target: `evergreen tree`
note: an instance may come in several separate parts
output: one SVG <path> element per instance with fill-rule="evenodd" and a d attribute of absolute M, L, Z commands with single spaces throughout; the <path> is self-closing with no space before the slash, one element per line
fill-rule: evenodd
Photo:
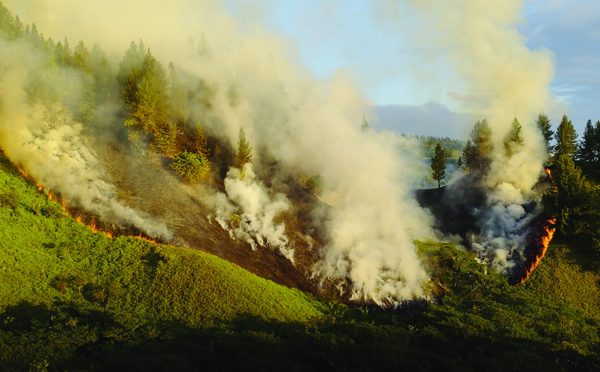
<path fill-rule="evenodd" d="M 372 130 L 367 120 L 365 115 L 363 114 L 362 122 L 361 126 L 361 130 L 364 131 L 370 131 Z"/>
<path fill-rule="evenodd" d="M 437 180 L 439 189 L 441 186 L 441 182 L 445 177 L 445 171 L 446 167 L 444 153 L 439 143 L 436 144 L 435 150 L 435 154 L 433 158 L 431 158 L 431 162 L 432 176 L 434 180 Z"/>
<path fill-rule="evenodd" d="M 90 59 L 91 55 L 83 42 L 81 40 L 75 48 L 72 59 L 73 59 L 73 66 L 78 69 L 87 72 L 91 72 Z"/>
<path fill-rule="evenodd" d="M 597 128 L 593 127 L 591 120 L 588 120 L 584 131 L 582 140 L 580 144 L 578 156 L 578 160 L 589 161 L 593 161 L 598 160 L 598 146 L 599 148 Z"/>
<path fill-rule="evenodd" d="M 551 129 L 551 125 L 547 115 L 540 113 L 537 119 L 536 118 L 536 123 L 539 129 L 543 136 L 545 141 L 548 155 L 552 149 L 550 142 L 554 133 Z"/>
<path fill-rule="evenodd" d="M 507 156 L 511 156 L 521 148 L 523 144 L 523 140 L 521 134 L 522 127 L 516 118 L 514 118 L 513 122 L 509 131 L 506 135 L 503 142 Z"/>
<path fill-rule="evenodd" d="M 249 143 L 246 139 L 244 129 L 240 128 L 239 134 L 238 149 L 238 153 L 234 154 L 235 158 L 238 163 L 238 166 L 241 171 L 240 176 L 243 180 L 245 169 L 245 165 L 252 162 L 252 155 L 251 153 L 252 149 L 249 144 Z"/>
<path fill-rule="evenodd" d="M 463 167 L 463 163 L 462 156 L 459 156 L 457 160 L 456 167 L 457 169 L 461 169 Z"/>
<path fill-rule="evenodd" d="M 73 55 L 67 38 L 65 37 L 63 43 L 59 42 L 55 48 L 55 55 L 56 61 L 59 65 L 66 66 L 73 66 Z"/>
<path fill-rule="evenodd" d="M 184 122 L 189 114 L 187 108 L 187 95 L 183 85 L 180 80 L 179 75 L 172 61 L 169 65 L 169 91 L 170 105 L 173 117 L 176 122 Z"/>
<path fill-rule="evenodd" d="M 477 154 L 477 150 L 476 148 L 472 143 L 470 139 L 468 139 L 465 147 L 462 154 L 463 165 L 464 169 L 470 172 L 474 170 L 474 165 L 476 161 Z"/>
<path fill-rule="evenodd" d="M 472 171 L 476 170 L 480 171 L 484 171 L 488 168 L 490 160 L 489 158 L 491 149 L 491 144 L 490 140 L 491 134 L 491 129 L 487 121 L 485 119 L 476 123 L 471 131 L 470 136 L 463 151 L 462 157 L 465 167 L 468 171 Z"/>
<path fill-rule="evenodd" d="M 170 110 L 169 106 L 168 87 L 165 70 L 148 49 L 139 71 L 133 66 L 123 89 L 123 98 L 130 115 L 125 122 L 126 126 L 130 127 L 130 139 L 137 144 L 142 133 L 148 134 L 150 142 L 150 149 L 167 156 L 171 155 L 175 149 L 176 133 L 176 126 L 171 123 L 169 119 Z"/>
<path fill-rule="evenodd" d="M 114 78 L 114 74 L 105 52 L 101 48 L 97 42 L 93 47 L 91 52 L 89 61 L 91 72 L 94 78 L 94 88 L 96 99 L 96 103 L 107 103 L 105 102 L 119 99 L 116 93 L 124 87 L 119 87 L 117 82 Z"/>
<path fill-rule="evenodd" d="M 169 167 L 175 170 L 178 175 L 188 182 L 194 183 L 199 181 L 210 172 L 210 164 L 203 154 L 195 154 L 184 151 L 175 156 Z"/>
<path fill-rule="evenodd" d="M 133 68 L 140 70 L 146 56 L 146 49 L 144 44 L 142 40 L 140 40 L 139 45 L 132 41 L 129 48 L 126 52 L 125 55 L 119 65 L 119 70 L 117 76 L 117 80 L 121 86 L 125 85 L 131 73 Z"/>
<path fill-rule="evenodd" d="M 572 124 L 568 119 L 566 115 L 564 115 L 562 120 L 557 129 L 557 131 L 555 134 L 555 138 L 557 143 L 554 149 L 556 158 L 562 155 L 566 155 L 572 157 L 576 156 L 578 151 L 577 140 L 577 134 Z"/>
<path fill-rule="evenodd" d="M 210 154 L 210 150 L 207 145 L 207 141 L 202 127 L 199 123 L 196 129 L 195 138 L 195 142 L 194 146 L 197 154 L 201 154 L 208 158 Z"/>
<path fill-rule="evenodd" d="M 558 156 L 554 163 L 553 179 L 556 187 L 548 190 L 544 195 L 542 200 L 546 209 L 556 217 L 557 233 L 565 237 L 573 237 L 583 234 L 596 239 L 600 237 L 600 198 L 599 189 L 587 182 L 581 174 L 581 169 L 575 166 L 572 156 L 565 154 Z"/>

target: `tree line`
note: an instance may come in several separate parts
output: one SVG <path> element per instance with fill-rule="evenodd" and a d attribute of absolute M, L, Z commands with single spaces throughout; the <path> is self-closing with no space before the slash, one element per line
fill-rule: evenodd
<path fill-rule="evenodd" d="M 14 17 L 0 2 L 0 33 L 10 42 L 20 41 L 29 44 L 36 52 L 45 57 L 44 71 L 34 72 L 26 88 L 29 102 L 42 104 L 45 108 L 44 119 L 54 125 L 59 120 L 64 123 L 70 119 L 83 124 L 88 132 L 103 127 L 99 122 L 106 119 L 97 113 L 99 109 L 107 106 L 120 107 L 119 113 L 130 144 L 134 147 L 159 154 L 171 159 L 170 167 L 187 182 L 198 182 L 211 173 L 211 160 L 216 160 L 220 153 L 219 141 L 212 136 L 208 142 L 200 117 L 193 114 L 192 105 L 200 112 L 210 110 L 215 92 L 202 78 L 188 76 L 178 71 L 172 62 L 166 70 L 141 40 L 130 44 L 116 70 L 100 46 L 96 43 L 91 50 L 80 40 L 73 48 L 68 39 L 57 42 L 40 34 L 35 25 L 23 24 L 18 17 Z M 235 160 L 243 175 L 244 165 L 252 161 L 251 149 L 244 132 L 240 127 L 238 151 L 227 158 Z M 196 53 L 202 58 L 208 58 L 211 50 L 203 34 Z M 77 77 L 77 89 L 73 89 L 73 81 L 66 76 L 73 76 L 73 71 Z M 235 104 L 235 92 L 230 89 L 231 105 Z M 49 74 L 53 79 L 42 78 Z M 185 79 L 187 86 L 182 85 Z"/>
<path fill-rule="evenodd" d="M 596 256 L 600 255 L 600 187 L 595 183 L 589 182 L 582 173 L 581 166 L 586 166 L 590 174 L 600 172 L 600 120 L 593 126 L 591 119 L 587 123 L 582 139 L 578 142 L 578 135 L 571 121 L 565 114 L 554 132 L 547 115 L 541 113 L 536 120 L 536 124 L 545 142 L 548 159 L 545 166 L 551 171 L 552 185 L 542 196 L 542 203 L 548 213 L 556 218 L 556 235 L 562 238 L 579 240 L 582 247 L 587 247 L 588 252 Z M 485 119 L 476 123 L 471 132 L 457 164 L 463 171 L 484 173 L 489 169 L 491 144 L 490 140 L 491 128 Z M 517 153 L 523 145 L 522 128 L 516 117 L 503 141 L 505 155 L 509 157 Z M 435 154 L 431 159 L 432 178 L 441 186 L 445 176 L 446 165 L 443 150 L 438 142 L 435 150 Z M 555 143 L 551 144 L 553 138 Z"/>

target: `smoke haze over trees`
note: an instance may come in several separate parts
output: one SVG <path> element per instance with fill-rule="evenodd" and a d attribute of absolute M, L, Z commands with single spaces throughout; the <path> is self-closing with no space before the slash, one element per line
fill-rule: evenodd
<path fill-rule="evenodd" d="M 7 23 L 9 39 L 0 45 L 8 57 L 1 63 L 4 108 L 0 129 L 0 143 L 15 161 L 50 190 L 61 193 L 68 202 L 101 216 L 109 224 L 135 227 L 151 235 L 192 245 L 182 237 L 183 226 L 192 230 L 195 219 L 179 217 L 175 201 L 197 207 L 233 239 L 247 242 L 254 249 L 270 249 L 296 263 L 299 250 L 309 252 L 318 235 L 308 227 L 296 234 L 290 226 L 320 226 L 317 260 L 302 272 L 317 281 L 343 286 L 354 300 L 394 306 L 408 299 L 428 297 L 424 288 L 429 276 L 413 242 L 444 237 L 434 229 L 433 215 L 416 202 L 414 192 L 423 177 L 423 157 L 417 141 L 383 132 L 361 130 L 363 116 L 369 104 L 344 70 L 327 79 L 317 79 L 296 63 L 287 43 L 259 27 L 248 34 L 236 26 L 236 20 L 223 12 L 218 2 L 207 2 L 193 8 L 199 19 L 193 23 L 187 14 L 192 2 L 181 1 L 178 8 L 155 2 L 102 5 L 73 3 L 55 6 L 83 19 L 107 20 L 94 31 L 87 25 L 78 25 L 86 42 L 52 41 L 16 21 Z M 461 159 L 478 176 L 477 183 L 487 196 L 477 215 L 478 229 L 473 239 L 483 260 L 502 272 L 513 266 L 523 242 L 522 232 L 530 217 L 522 205 L 540 202 L 536 186 L 546 160 L 545 142 L 533 118 L 552 99 L 547 87 L 552 75 L 551 60 L 545 50 L 529 51 L 511 28 L 519 19 L 519 1 L 510 1 L 497 9 L 488 9 L 473 1 L 459 0 L 436 7 L 420 2 L 410 3 L 425 25 L 438 23 L 424 37 L 434 45 L 451 45 L 448 65 L 465 78 L 464 104 L 488 119 L 476 123 Z M 290 180 L 312 179 L 320 204 L 312 210 L 298 214 L 290 197 Z M 495 40 L 497 53 L 483 54 L 477 46 L 484 40 Z M 158 13 L 165 24 L 160 31 L 145 22 Z M 439 17 L 464 10 L 466 17 Z M 165 189 L 155 194 L 148 185 L 159 185 Z M 489 28 L 470 19 L 484 19 Z M 130 18 L 132 7 L 142 12 Z M 504 84 L 517 78 L 522 84 Z M 206 174 L 204 182 L 192 184 Z M 177 197 L 190 197 L 194 204 Z"/>

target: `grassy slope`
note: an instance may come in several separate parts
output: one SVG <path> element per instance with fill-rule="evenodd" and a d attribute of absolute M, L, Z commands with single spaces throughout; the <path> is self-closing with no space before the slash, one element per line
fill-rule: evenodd
<path fill-rule="evenodd" d="M 475 262 L 473 255 L 439 243 L 419 244 L 434 271 L 430 289 L 440 301 L 429 306 L 388 311 L 364 308 L 351 309 L 334 301 L 324 304 L 309 300 L 304 294 L 275 285 L 216 257 L 182 248 L 159 246 L 148 241 L 126 237 L 110 239 L 66 217 L 62 208 L 47 198 L 0 155 L 0 310 L 0 365 L 5 370 L 196 370 L 201 367 L 211 370 L 377 370 L 438 371 L 520 370 L 531 371 L 595 370 L 599 368 L 600 323 L 596 274 L 582 269 L 572 258 L 568 247 L 553 245 L 549 254 L 527 284 L 518 288 L 509 287 L 503 278 Z"/>
<path fill-rule="evenodd" d="M 588 257 L 582 254 L 578 254 L 576 250 L 572 249 L 564 242 L 555 241 L 551 244 L 547 254 L 542 263 L 534 272 L 529 281 L 522 285 L 524 289 L 546 300 L 557 303 L 564 302 L 569 304 L 589 317 L 600 319 L 600 274 L 592 266 Z"/>
<path fill-rule="evenodd" d="M 124 237 L 109 239 L 102 233 L 96 233 L 67 216 L 60 206 L 50 200 L 3 158 L 0 173 L 0 294 L 0 309 L 23 302 L 49 305 L 56 301 L 70 303 L 85 303 L 113 313 L 117 319 L 131 327 L 136 327 L 140 321 L 176 320 L 191 324 L 213 318 L 230 319 L 245 313 L 282 321 L 301 321 L 321 314 L 302 292 L 283 287 L 258 277 L 230 263 L 208 254 L 178 247 L 162 246 L 138 238 Z"/>

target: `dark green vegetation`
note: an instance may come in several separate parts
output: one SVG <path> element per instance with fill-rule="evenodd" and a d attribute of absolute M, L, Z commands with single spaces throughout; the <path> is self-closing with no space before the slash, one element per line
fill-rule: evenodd
<path fill-rule="evenodd" d="M 597 286 L 598 274 L 578 264 L 568 246 L 556 245 L 529 282 L 518 289 L 507 285 L 506 279 L 476 262 L 473 255 L 442 243 L 418 243 L 433 273 L 429 289 L 434 304 L 415 303 L 394 311 L 363 307 L 352 308 L 338 302 L 335 297 L 320 301 L 255 276 L 214 256 L 178 247 L 164 246 L 132 237 L 109 238 L 77 223 L 2 156 L 0 175 L 0 363 L 6 371 L 121 370 L 281 370 L 364 370 L 449 371 L 510 370 L 526 371 L 595 370 L 599 367 L 600 294 Z"/>
<path fill-rule="evenodd" d="M 544 195 L 542 200 L 547 211 L 556 216 L 557 236 L 569 239 L 579 246 L 578 250 L 587 254 L 589 259 L 596 265 L 600 265 L 600 188 L 598 184 L 600 169 L 600 159 L 595 155 L 600 143 L 600 139 L 595 128 L 591 126 L 591 121 L 588 121 L 582 142 L 578 144 L 576 140 L 578 136 L 571 122 L 565 115 L 557 128 L 555 135 L 554 155 L 550 162 L 550 166 L 555 187 L 548 190 Z M 581 171 L 585 168 L 585 173 Z"/>

